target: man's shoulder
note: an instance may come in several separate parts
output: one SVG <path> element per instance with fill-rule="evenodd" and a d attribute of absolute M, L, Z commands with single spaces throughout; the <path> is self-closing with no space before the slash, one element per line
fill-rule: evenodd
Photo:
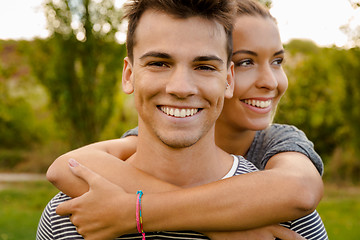
<path fill-rule="evenodd" d="M 251 162 L 246 159 L 242 156 L 240 155 L 236 155 L 238 156 L 234 156 L 238 159 L 238 166 L 234 175 L 238 175 L 253 172 L 259 171 L 259 169 Z"/>

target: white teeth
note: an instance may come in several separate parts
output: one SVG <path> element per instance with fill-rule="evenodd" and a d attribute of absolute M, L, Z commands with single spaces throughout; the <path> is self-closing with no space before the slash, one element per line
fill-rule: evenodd
<path fill-rule="evenodd" d="M 245 103 L 259 108 L 266 108 L 270 106 L 271 102 L 271 100 L 264 101 L 258 100 L 244 100 Z"/>
<path fill-rule="evenodd" d="M 180 116 L 183 117 L 187 116 L 186 115 L 186 110 L 184 109 L 183 108 L 180 112 Z"/>
<path fill-rule="evenodd" d="M 189 109 L 185 109 L 173 108 L 162 106 L 160 107 L 161 111 L 162 111 L 168 115 L 171 116 L 182 118 L 194 115 L 195 114 L 198 112 L 198 109 L 193 109 L 195 108 Z"/>
<path fill-rule="evenodd" d="M 180 116 L 180 110 L 179 109 L 175 109 L 174 114 L 174 116 Z"/>

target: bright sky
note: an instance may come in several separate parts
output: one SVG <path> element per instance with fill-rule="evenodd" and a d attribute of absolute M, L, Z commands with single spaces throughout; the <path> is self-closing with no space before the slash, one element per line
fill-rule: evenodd
<path fill-rule="evenodd" d="M 352 8 L 350 2 L 346 0 L 272 0 L 273 4 L 271 10 L 272 14 L 277 20 L 283 42 L 286 42 L 290 39 L 294 38 L 311 39 L 319 45 L 324 46 L 332 45 L 343 46 L 347 44 L 347 37 L 340 29 L 341 26 L 349 24 L 352 30 L 353 29 L 360 25 L 360 8 L 356 9 Z"/>
<path fill-rule="evenodd" d="M 324 46 L 335 44 L 338 46 L 345 46 L 347 42 L 347 37 L 339 28 L 348 23 L 354 30 L 356 26 L 360 26 L 360 8 L 354 10 L 351 6 L 348 0 L 273 0 L 273 5 L 271 12 L 277 19 L 281 34 L 282 40 L 286 42 L 294 38 L 311 39 L 319 45 Z M 0 39 L 30 39 L 35 36 L 46 37 L 47 33 L 44 14 L 42 12 L 40 7 L 42 0 L 0 0 Z"/>

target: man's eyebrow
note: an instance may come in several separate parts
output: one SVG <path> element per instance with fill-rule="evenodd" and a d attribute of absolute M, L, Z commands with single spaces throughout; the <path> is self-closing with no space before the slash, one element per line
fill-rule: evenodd
<path fill-rule="evenodd" d="M 223 63 L 225 62 L 220 58 L 218 56 L 212 55 L 208 55 L 206 56 L 199 56 L 194 58 L 193 61 L 194 62 L 198 62 L 213 61 L 217 61 Z"/>
<path fill-rule="evenodd" d="M 169 54 L 161 52 L 152 51 L 144 54 L 139 58 L 142 59 L 149 57 L 152 57 L 166 59 L 170 59 L 172 58 Z M 194 62 L 215 61 L 217 61 L 222 63 L 224 62 L 222 59 L 215 55 L 207 55 L 205 56 L 199 56 L 194 58 L 193 61 Z"/>
<path fill-rule="evenodd" d="M 166 59 L 171 59 L 171 56 L 169 54 L 160 52 L 150 51 L 152 52 L 148 52 L 144 54 L 139 58 L 142 59 L 149 57 L 161 58 Z"/>

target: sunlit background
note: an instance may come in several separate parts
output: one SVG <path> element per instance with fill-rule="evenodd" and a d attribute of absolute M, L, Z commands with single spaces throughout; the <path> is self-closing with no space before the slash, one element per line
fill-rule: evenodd
<path fill-rule="evenodd" d="M 0 240 L 34 240 L 38 221 L 45 205 L 57 191 L 49 182 L 22 182 L 18 175 L 39 173 L 44 180 L 44 174 L 52 162 L 63 153 L 80 146 L 101 140 L 118 138 L 127 130 L 137 126 L 137 116 L 132 97 L 121 92 L 121 79 L 123 59 L 126 54 L 125 44 L 117 44 L 125 40 L 126 23 L 119 22 L 123 0 L 69 0 L 69 9 L 64 4 L 65 0 L 0 0 Z M 317 208 L 332 240 L 359 239 L 360 233 L 359 215 L 360 211 L 360 108 L 358 104 L 360 100 L 360 0 L 258 0 L 271 4 L 271 12 L 277 20 L 286 52 L 284 68 L 289 80 L 289 88 L 280 102 L 274 122 L 294 125 L 301 129 L 314 144 L 314 148 L 322 158 L 325 165 L 323 178 L 325 187 L 324 197 Z M 43 10 L 42 2 L 55 3 Z M 3 180 L 9 173 L 15 181 Z M 90 11 L 89 18 L 83 13 L 86 8 Z M 46 29 L 47 21 L 50 31 Z"/>
<path fill-rule="evenodd" d="M 282 38 L 285 43 L 294 38 L 306 39 L 310 39 L 320 46 L 326 46 L 335 45 L 339 47 L 349 46 L 348 37 L 342 29 L 346 26 L 353 30 L 360 25 L 360 8 L 354 9 L 348 0 L 285 0 L 273 0 L 272 5 L 271 12 L 277 19 Z M 48 36 L 48 32 L 46 29 L 46 20 L 41 7 L 41 0 L 13 0 L 9 1 L 0 1 L 0 39 L 30 39 L 35 36 L 44 37 Z M 125 0 L 116 0 L 116 6 L 120 7 Z M 117 34 L 119 41 L 124 41 L 124 34 Z"/>

